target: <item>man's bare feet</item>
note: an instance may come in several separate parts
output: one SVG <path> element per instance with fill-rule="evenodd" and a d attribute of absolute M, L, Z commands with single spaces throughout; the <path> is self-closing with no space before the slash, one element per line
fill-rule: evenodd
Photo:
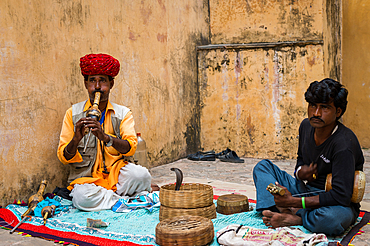
<path fill-rule="evenodd" d="M 302 218 L 294 214 L 286 213 L 278 213 L 267 210 L 266 210 L 262 212 L 263 216 L 263 221 L 266 226 L 270 228 L 274 228 L 287 226 L 302 225 Z"/>
<path fill-rule="evenodd" d="M 160 189 L 160 187 L 156 184 L 153 183 L 151 184 L 152 192 L 155 191 L 159 191 Z"/>
<path fill-rule="evenodd" d="M 279 211 L 281 213 L 290 214 L 295 215 L 296 213 L 299 209 L 300 208 L 289 207 L 291 208 L 285 208 L 276 206 L 276 207 Z"/>
<path fill-rule="evenodd" d="M 291 208 L 285 208 L 276 206 L 276 207 L 279 211 L 281 213 L 292 214 L 292 212 Z"/>

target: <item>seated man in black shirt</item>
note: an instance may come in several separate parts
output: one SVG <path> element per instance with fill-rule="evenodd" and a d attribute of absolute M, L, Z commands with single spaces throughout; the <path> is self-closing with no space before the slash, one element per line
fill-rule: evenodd
<path fill-rule="evenodd" d="M 354 184 L 355 170 L 363 170 L 364 157 L 356 135 L 339 121 L 346 109 L 348 92 L 340 83 L 331 79 L 325 79 L 319 82 L 315 81 L 311 83 L 305 94 L 305 99 L 308 103 L 308 118 L 303 120 L 299 129 L 299 142 L 297 163 L 295 169 L 294 177 L 281 170 L 269 160 L 263 160 L 254 167 L 253 176 L 257 192 L 257 199 L 256 210 L 262 212 L 265 225 L 272 228 L 285 226 L 302 225 L 309 230 L 316 233 L 323 233 L 334 236 L 343 233 L 350 225 L 354 224 L 359 214 L 360 204 L 351 202 Z M 284 195 L 272 194 L 266 189 L 271 182 L 286 190 Z M 325 192 L 326 176 L 332 173 L 332 190 Z"/>

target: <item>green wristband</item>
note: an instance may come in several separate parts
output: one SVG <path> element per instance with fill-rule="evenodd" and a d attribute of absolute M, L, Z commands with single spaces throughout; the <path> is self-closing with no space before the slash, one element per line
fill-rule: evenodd
<path fill-rule="evenodd" d="M 302 199 L 302 208 L 305 209 L 306 209 L 305 202 L 305 197 L 300 198 Z"/>

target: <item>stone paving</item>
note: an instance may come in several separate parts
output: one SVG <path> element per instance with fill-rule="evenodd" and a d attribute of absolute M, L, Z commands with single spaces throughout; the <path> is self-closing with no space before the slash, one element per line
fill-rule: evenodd
<path fill-rule="evenodd" d="M 248 158 L 243 158 L 245 162 L 243 163 L 230 163 L 222 162 L 217 159 L 216 161 L 191 161 L 187 159 L 183 159 L 161 166 L 152 168 L 150 171 L 153 177 L 153 181 L 159 184 L 162 184 L 175 182 L 175 173 L 169 169 L 175 167 L 180 168 L 184 174 L 184 178 L 191 177 L 192 179 L 209 180 L 214 180 L 239 184 L 244 184 L 249 187 L 253 186 L 252 170 L 255 164 L 262 159 Z M 0 230 L 0 245 L 18 245 L 23 246 L 40 245 L 44 246 L 51 245 L 59 245 L 52 242 L 37 238 L 27 237 L 27 238 L 16 234 L 10 235 L 8 230 Z M 370 224 L 362 228 L 365 233 L 357 236 L 352 242 L 352 245 L 361 246 L 370 245 Z M 271 160 L 282 169 L 293 175 L 296 160 Z M 365 162 L 364 169 L 366 176 L 370 177 L 370 149 L 364 149 Z M 365 196 L 364 194 L 363 204 L 367 204 L 366 209 L 370 212 L 370 182 L 366 184 Z"/>
<path fill-rule="evenodd" d="M 193 161 L 186 159 L 181 159 L 172 163 L 153 168 L 150 170 L 153 177 L 154 182 L 161 184 L 171 180 L 175 181 L 175 176 L 174 172 L 170 170 L 173 167 L 177 167 L 181 169 L 185 177 L 189 177 L 203 179 L 217 180 L 241 184 L 254 185 L 252 174 L 252 170 L 255 164 L 263 159 L 247 158 L 241 158 L 244 159 L 244 163 L 238 163 L 222 162 L 217 159 L 214 161 Z M 293 175 L 296 160 L 272 160 L 272 162 L 279 166 L 283 170 Z M 364 170 L 366 177 L 370 177 L 370 149 L 364 149 L 363 151 L 365 158 Z M 366 182 L 365 194 L 363 200 L 365 202 L 370 203 L 370 182 Z"/>

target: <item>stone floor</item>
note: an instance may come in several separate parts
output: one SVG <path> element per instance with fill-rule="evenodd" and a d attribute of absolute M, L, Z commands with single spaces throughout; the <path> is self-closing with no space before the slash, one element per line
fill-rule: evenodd
<path fill-rule="evenodd" d="M 262 159 L 248 158 L 241 158 L 244 159 L 244 163 L 236 163 L 222 162 L 217 159 L 214 161 L 193 161 L 186 159 L 181 159 L 172 163 L 153 168 L 150 170 L 153 177 L 154 182 L 161 184 L 168 182 L 175 182 L 175 173 L 169 169 L 176 167 L 181 169 L 184 175 L 184 178 L 189 177 L 202 179 L 215 180 L 247 185 L 254 186 L 252 174 L 252 170 L 255 164 Z M 272 162 L 279 166 L 283 170 L 287 171 L 288 173 L 293 174 L 296 160 L 272 160 Z M 370 149 L 363 149 L 365 159 L 364 170 L 366 177 L 370 177 Z M 363 202 L 370 204 L 370 182 L 367 182 Z"/>
<path fill-rule="evenodd" d="M 218 160 L 214 161 L 191 161 L 187 159 L 182 159 L 169 164 L 153 168 L 150 170 L 153 177 L 153 181 L 160 185 L 175 182 L 175 173 L 169 169 L 175 167 L 180 168 L 184 175 L 184 182 L 188 180 L 194 181 L 199 180 L 199 182 L 216 183 L 220 186 L 225 185 L 229 187 L 245 187 L 249 198 L 254 199 L 255 197 L 252 174 L 252 170 L 254 166 L 260 159 L 250 158 L 243 158 L 245 162 L 243 163 L 226 163 Z M 50 245 L 59 245 L 42 239 L 29 237 L 27 238 L 16 234 L 10 235 L 8 230 L 0 230 L 0 245 L 15 245 L 24 246 L 39 245 L 43 246 Z M 366 233 L 357 236 L 352 242 L 353 245 L 360 246 L 370 245 L 370 225 L 367 225 L 361 229 Z M 295 160 L 273 160 L 280 168 L 292 174 L 295 166 Z M 370 212 L 370 182 L 367 183 L 364 198 L 362 204 L 362 209 Z M 370 150 L 364 149 L 365 162 L 364 169 L 367 177 L 370 177 L 370 168 L 368 168 L 370 163 Z"/>

